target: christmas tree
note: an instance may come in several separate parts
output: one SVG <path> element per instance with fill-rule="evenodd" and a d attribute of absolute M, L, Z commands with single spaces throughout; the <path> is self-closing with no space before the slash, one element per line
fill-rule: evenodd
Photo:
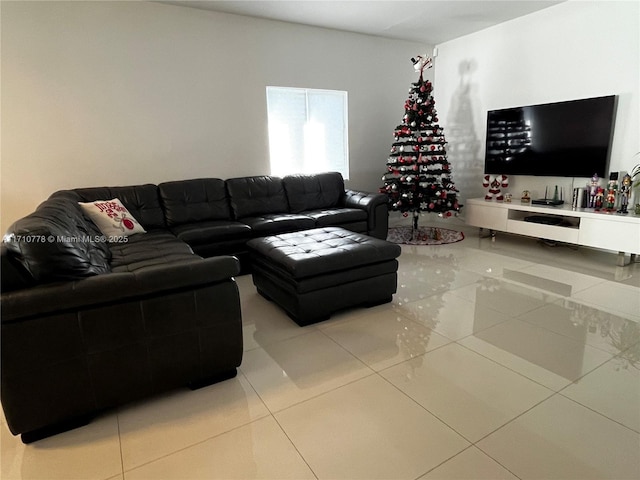
<path fill-rule="evenodd" d="M 418 220 L 420 212 L 436 212 L 442 217 L 449 217 L 461 208 L 457 198 L 457 191 L 451 176 L 451 170 L 446 153 L 446 143 L 443 129 L 439 126 L 431 82 L 423 80 L 423 70 L 432 66 L 432 59 L 423 55 L 411 59 L 420 75 L 418 82 L 413 83 L 409 91 L 409 96 L 405 103 L 405 113 L 402 124 L 396 127 L 394 133 L 395 141 L 392 146 L 387 162 L 387 173 L 382 177 L 384 184 L 380 191 L 388 195 L 390 210 L 402 212 L 404 216 L 408 216 L 410 211 L 413 215 L 413 229 L 418 230 Z"/>

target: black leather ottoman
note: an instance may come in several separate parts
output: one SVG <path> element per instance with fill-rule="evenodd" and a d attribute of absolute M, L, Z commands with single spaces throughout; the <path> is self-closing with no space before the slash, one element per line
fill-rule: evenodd
<path fill-rule="evenodd" d="M 363 305 L 372 306 L 391 301 L 397 287 L 397 258 L 401 252 L 399 245 L 336 227 L 327 227 L 249 240 L 247 244 L 250 254 L 254 285 L 260 294 L 278 304 L 301 326 L 327 319 L 334 312 L 345 308 Z"/>

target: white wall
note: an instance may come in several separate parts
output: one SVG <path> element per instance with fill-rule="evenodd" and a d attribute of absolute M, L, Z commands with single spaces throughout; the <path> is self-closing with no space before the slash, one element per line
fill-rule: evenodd
<path fill-rule="evenodd" d="M 640 127 L 639 123 L 640 101 L 640 3 L 635 1 L 569 1 L 464 37 L 439 45 L 435 68 L 434 94 L 438 102 L 439 114 L 447 136 L 454 180 L 461 191 L 462 199 L 484 196 L 481 180 L 483 169 L 487 110 L 615 94 L 619 96 L 610 166 L 610 171 L 629 170 L 640 160 L 633 155 L 640 150 Z M 531 190 L 533 198 L 544 196 L 544 186 L 565 186 L 565 192 L 571 192 L 572 186 L 585 186 L 587 179 L 521 176 L 511 178 L 510 190 L 518 199 L 524 189 Z"/>
<path fill-rule="evenodd" d="M 347 186 L 372 191 L 380 187 L 394 128 L 401 120 L 409 84 L 416 79 L 409 58 L 433 48 L 419 44 L 154 3 L 138 2 L 52 2 L 0 2 L 2 27 L 2 144 L 1 149 L 2 231 L 58 189 L 102 185 L 123 185 L 202 177 L 227 177 L 269 174 L 265 86 L 273 85 L 346 90 L 349 95 L 349 112 L 351 179 Z"/>

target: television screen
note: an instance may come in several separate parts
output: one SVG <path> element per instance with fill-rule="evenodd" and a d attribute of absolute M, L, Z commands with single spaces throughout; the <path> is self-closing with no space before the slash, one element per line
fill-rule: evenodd
<path fill-rule="evenodd" d="M 604 179 L 607 170 L 612 138 L 615 112 L 616 95 L 601 97 L 488 111 L 487 117 L 487 128 L 485 166 L 485 173 L 492 174 L 579 177 L 591 177 L 595 174 Z"/>

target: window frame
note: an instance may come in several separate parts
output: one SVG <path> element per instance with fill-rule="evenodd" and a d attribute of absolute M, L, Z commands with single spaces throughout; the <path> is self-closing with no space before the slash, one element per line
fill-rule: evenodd
<path fill-rule="evenodd" d="M 348 181 L 350 171 L 348 113 L 348 92 L 341 90 L 305 88 L 298 87 L 266 86 L 267 126 L 268 132 L 270 175 L 282 176 L 290 174 L 304 174 L 321 173 L 328 170 L 340 172 L 344 179 Z M 275 152 L 274 137 L 275 122 L 271 119 L 273 114 L 270 105 L 270 92 L 280 92 L 296 94 L 304 94 L 305 102 L 305 122 L 303 130 L 308 126 L 313 115 L 310 105 L 310 97 L 315 93 L 321 95 L 330 95 L 342 101 L 341 121 L 342 125 L 342 139 L 336 143 L 341 146 L 341 151 L 344 152 L 344 157 L 331 167 L 326 168 L 320 167 L 316 169 L 310 166 L 311 162 L 307 163 L 304 159 L 308 144 L 303 135 L 302 139 L 297 139 L 302 146 L 302 152 L 290 153 L 296 158 L 302 157 L 302 161 L 297 162 L 297 171 L 292 171 L 284 165 L 278 165 Z"/>

